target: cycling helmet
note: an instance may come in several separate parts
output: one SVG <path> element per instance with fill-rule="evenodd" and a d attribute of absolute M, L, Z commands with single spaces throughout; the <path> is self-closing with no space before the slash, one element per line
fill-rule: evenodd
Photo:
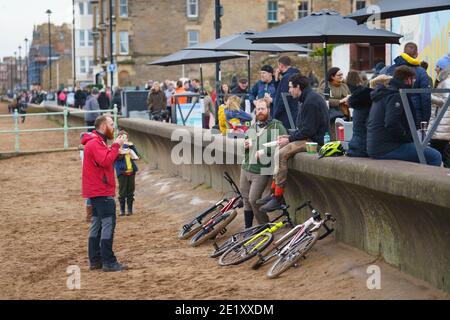
<path fill-rule="evenodd" d="M 342 156 L 346 153 L 340 141 L 334 141 L 326 144 L 321 147 L 319 151 L 319 159 L 320 159 L 324 157 L 329 157 Z"/>

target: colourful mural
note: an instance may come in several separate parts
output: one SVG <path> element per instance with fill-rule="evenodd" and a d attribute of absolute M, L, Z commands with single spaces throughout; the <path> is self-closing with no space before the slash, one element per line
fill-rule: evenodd
<path fill-rule="evenodd" d="M 394 59 L 402 52 L 404 44 L 411 41 L 417 43 L 419 48 L 419 59 L 429 62 L 428 74 L 434 79 L 436 75 L 434 70 L 437 60 L 445 55 L 450 54 L 450 44 L 449 40 L 450 34 L 450 10 L 442 11 L 403 17 L 392 19 L 392 31 L 404 35 L 400 41 L 402 45 L 392 45 L 392 58 Z"/>

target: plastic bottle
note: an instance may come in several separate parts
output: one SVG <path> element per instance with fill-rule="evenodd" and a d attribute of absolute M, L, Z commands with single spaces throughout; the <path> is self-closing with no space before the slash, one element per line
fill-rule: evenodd
<path fill-rule="evenodd" d="M 324 144 L 326 144 L 330 142 L 330 136 L 328 132 L 327 131 L 324 137 Z"/>

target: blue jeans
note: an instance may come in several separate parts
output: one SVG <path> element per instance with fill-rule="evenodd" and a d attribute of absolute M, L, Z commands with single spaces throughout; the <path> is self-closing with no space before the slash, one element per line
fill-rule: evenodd
<path fill-rule="evenodd" d="M 414 143 L 407 143 L 400 146 L 400 147 L 388 153 L 381 156 L 373 157 L 374 159 L 395 160 L 402 160 L 404 161 L 420 163 Z M 442 157 L 440 153 L 436 150 L 428 146 L 424 151 L 425 158 L 428 165 L 437 166 L 441 166 L 442 162 Z"/>
<path fill-rule="evenodd" d="M 117 263 L 117 260 L 112 249 L 113 245 L 114 232 L 116 224 L 116 205 L 113 197 L 96 197 L 94 198 L 90 198 L 93 209 L 93 215 L 89 233 L 88 250 L 90 265 L 97 265 L 101 264 L 106 265 Z"/>

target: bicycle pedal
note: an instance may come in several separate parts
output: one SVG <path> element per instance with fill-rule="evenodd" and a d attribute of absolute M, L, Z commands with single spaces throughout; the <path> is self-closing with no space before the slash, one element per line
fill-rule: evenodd
<path fill-rule="evenodd" d="M 227 231 L 226 227 L 225 229 L 224 227 L 219 233 L 221 234 L 219 235 L 224 235 Z"/>

